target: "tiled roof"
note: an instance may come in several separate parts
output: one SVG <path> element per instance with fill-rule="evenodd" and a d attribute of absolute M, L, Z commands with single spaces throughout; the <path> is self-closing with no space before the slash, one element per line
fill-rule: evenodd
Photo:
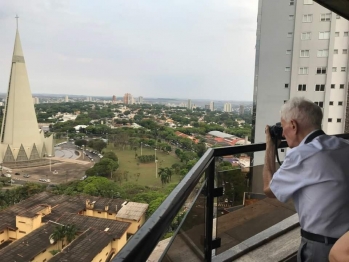
<path fill-rule="evenodd" d="M 49 237 L 53 232 L 56 226 L 56 225 L 52 223 L 48 223 L 39 228 L 35 230 L 31 233 L 12 243 L 6 247 L 0 250 L 0 255 L 1 261 L 14 261 L 18 262 L 23 261 L 32 261 L 35 256 L 36 256 L 50 246 Z"/>
<path fill-rule="evenodd" d="M 50 262 L 61 261 L 77 262 L 82 261 L 80 262 L 92 261 L 95 256 L 105 247 L 112 241 L 112 236 L 106 232 L 101 231 L 94 229 L 90 228 L 87 230 L 71 243 L 64 249 L 49 260 Z"/>
<path fill-rule="evenodd" d="M 40 211 L 47 208 L 49 206 L 47 205 L 37 205 L 39 206 L 35 206 L 30 208 L 23 212 L 18 214 L 19 216 L 31 218 L 37 216 Z"/>
<path fill-rule="evenodd" d="M 84 216 L 76 214 L 64 213 L 60 218 L 56 220 L 58 223 L 66 225 L 69 224 L 73 224 L 77 227 L 79 231 L 83 232 L 89 228 L 92 227 L 101 231 L 105 231 L 107 228 L 107 232 L 114 238 L 118 239 L 124 234 L 131 224 L 127 222 L 122 222 L 114 220 L 108 219 L 99 218 Z"/>

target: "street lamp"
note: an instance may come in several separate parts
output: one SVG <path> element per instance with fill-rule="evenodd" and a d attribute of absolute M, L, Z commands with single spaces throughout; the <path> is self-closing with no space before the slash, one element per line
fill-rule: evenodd
<path fill-rule="evenodd" d="M 48 155 L 49 159 L 50 173 L 51 171 L 51 159 L 52 155 Z"/>
<path fill-rule="evenodd" d="M 155 160 L 156 168 L 155 176 L 157 179 L 157 162 L 159 161 Z"/>
<path fill-rule="evenodd" d="M 156 160 L 156 153 L 157 149 L 155 147 L 155 162 Z"/>
<path fill-rule="evenodd" d="M 83 161 L 84 159 L 84 149 L 85 145 L 82 145 L 82 149 Z"/>

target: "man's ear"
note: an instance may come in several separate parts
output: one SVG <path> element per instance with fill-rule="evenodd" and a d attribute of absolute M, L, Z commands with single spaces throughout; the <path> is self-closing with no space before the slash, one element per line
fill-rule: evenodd
<path fill-rule="evenodd" d="M 295 120 L 291 120 L 290 122 L 293 132 L 297 134 L 298 132 L 298 127 L 299 127 L 297 122 Z"/>

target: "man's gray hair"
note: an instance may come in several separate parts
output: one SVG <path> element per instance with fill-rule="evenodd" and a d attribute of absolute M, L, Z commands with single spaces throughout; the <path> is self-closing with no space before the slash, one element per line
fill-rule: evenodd
<path fill-rule="evenodd" d="M 294 97 L 286 102 L 281 108 L 281 117 L 287 122 L 291 121 L 292 119 L 297 121 L 301 125 L 305 127 L 311 127 L 317 129 L 321 129 L 321 125 L 323 114 L 321 108 L 317 105 L 309 100 L 302 97 Z"/>

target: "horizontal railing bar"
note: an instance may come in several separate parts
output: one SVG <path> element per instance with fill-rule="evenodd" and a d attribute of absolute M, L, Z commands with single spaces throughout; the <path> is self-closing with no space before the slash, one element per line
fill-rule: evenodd
<path fill-rule="evenodd" d="M 266 147 L 266 143 L 256 143 L 258 144 L 243 145 L 239 146 L 225 147 L 214 148 L 214 156 L 217 157 L 228 155 L 231 155 L 245 153 L 254 152 L 265 151 Z M 345 134 L 337 134 L 333 136 L 339 137 L 345 139 L 349 139 L 349 133 Z M 282 140 L 281 143 L 278 148 L 284 148 L 288 147 L 286 140 Z"/>
<path fill-rule="evenodd" d="M 147 221 L 145 223 L 118 253 L 112 261 L 114 262 L 121 261 L 128 262 L 141 261 L 145 261 L 149 256 L 162 237 L 165 231 L 167 230 L 174 218 L 178 213 L 193 190 L 210 162 L 213 161 L 213 149 L 208 149 L 205 153 L 176 187 Z"/>

